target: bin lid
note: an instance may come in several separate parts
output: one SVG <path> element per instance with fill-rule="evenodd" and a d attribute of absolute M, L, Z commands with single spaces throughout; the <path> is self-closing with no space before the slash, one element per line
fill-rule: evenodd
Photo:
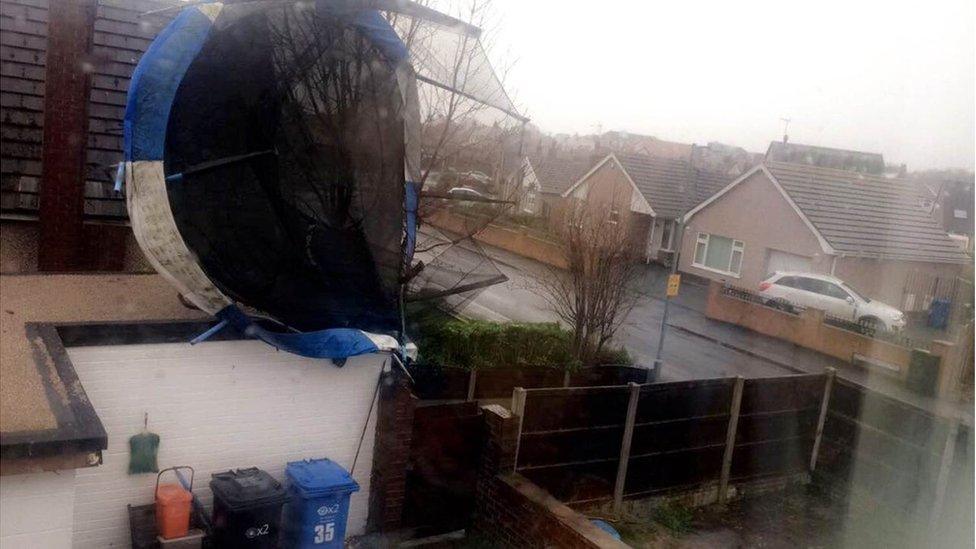
<path fill-rule="evenodd" d="M 264 471 L 257 468 L 248 468 L 213 474 L 210 484 L 214 497 L 221 500 L 231 509 L 253 507 L 262 505 L 283 503 L 289 500 L 286 491 L 282 485 L 270 475 Z"/>
<path fill-rule="evenodd" d="M 359 485 L 346 470 L 328 458 L 317 459 L 289 462 L 286 467 L 286 475 L 295 487 L 306 493 L 313 494 L 342 491 L 349 492 L 355 492 L 359 490 Z"/>

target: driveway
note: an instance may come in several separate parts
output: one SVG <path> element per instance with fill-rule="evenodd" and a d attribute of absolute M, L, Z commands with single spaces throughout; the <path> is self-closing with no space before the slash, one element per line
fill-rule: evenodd
<path fill-rule="evenodd" d="M 736 376 L 751 378 L 822 372 L 832 366 L 841 377 L 936 413 L 972 417 L 972 412 L 959 406 L 916 394 L 887 375 L 855 366 L 847 362 L 730 324 L 708 319 L 704 316 L 707 287 L 683 280 L 679 295 L 671 303 L 664 343 L 662 381 L 671 381 Z M 549 267 L 534 260 L 482 244 L 504 274 L 510 278 L 507 282 L 484 289 L 461 313 L 467 316 L 499 321 L 551 322 L 558 319 L 548 310 L 546 300 L 536 280 L 552 272 Z M 667 271 L 660 265 L 645 266 L 639 285 L 646 291 L 619 330 L 615 342 L 625 347 L 639 365 L 651 366 L 655 357 L 663 312 Z"/>

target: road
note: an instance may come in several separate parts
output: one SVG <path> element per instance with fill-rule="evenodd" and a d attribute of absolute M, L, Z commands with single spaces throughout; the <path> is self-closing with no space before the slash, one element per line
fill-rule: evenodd
<path fill-rule="evenodd" d="M 706 288 L 684 283 L 679 298 L 673 301 L 668 322 L 678 327 L 671 327 L 666 334 L 663 355 L 665 364 L 661 380 L 681 380 L 731 376 L 758 377 L 778 376 L 798 373 L 797 368 L 790 368 L 734 349 L 681 328 L 702 321 Z M 553 276 L 547 267 L 535 261 L 496 248 L 485 246 L 486 250 L 509 281 L 484 289 L 462 313 L 468 316 L 499 321 L 551 322 L 557 319 L 548 308 L 543 292 L 537 281 L 538 277 Z M 659 266 L 647 266 L 640 286 L 647 291 L 629 315 L 617 335 L 616 342 L 624 346 L 639 365 L 653 364 L 663 312 L 663 302 L 658 296 L 663 296 L 667 273 Z"/>
<path fill-rule="evenodd" d="M 708 319 L 703 314 L 708 288 L 685 281 L 670 307 L 667 331 L 665 336 L 661 382 L 733 376 L 750 378 L 780 376 L 804 373 L 821 373 L 828 367 L 834 368 L 839 376 L 895 398 L 939 414 L 972 418 L 972 409 L 914 393 L 889 376 L 856 366 L 844 361 L 730 324 Z M 507 278 L 507 282 L 486 288 L 461 313 L 468 316 L 499 321 L 543 322 L 557 320 L 550 311 L 537 280 L 541 276 L 552 276 L 550 268 L 538 262 L 491 246 L 482 246 Z M 639 365 L 651 366 L 655 355 L 664 304 L 663 299 L 668 272 L 659 265 L 646 266 L 638 286 L 646 291 L 619 330 L 614 342 L 624 346 Z"/>

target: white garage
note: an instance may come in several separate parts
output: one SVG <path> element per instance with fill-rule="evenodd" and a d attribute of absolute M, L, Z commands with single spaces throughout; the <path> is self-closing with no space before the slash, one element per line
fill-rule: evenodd
<path fill-rule="evenodd" d="M 770 274 L 779 271 L 794 271 L 811 272 L 811 266 L 812 258 L 800 255 L 772 249 L 768 249 L 766 273 Z"/>

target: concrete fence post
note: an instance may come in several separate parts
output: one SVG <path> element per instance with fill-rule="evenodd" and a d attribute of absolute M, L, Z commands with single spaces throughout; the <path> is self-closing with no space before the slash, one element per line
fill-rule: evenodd
<path fill-rule="evenodd" d="M 630 455 L 632 439 L 640 393 L 640 385 L 631 381 L 628 385 L 629 389 L 629 398 L 621 444 L 617 474 L 615 479 L 613 509 L 614 514 L 619 513 L 622 504 Z"/>
<path fill-rule="evenodd" d="M 727 499 L 728 484 L 730 475 L 742 397 L 744 385 L 744 378 L 741 376 L 737 376 L 734 381 L 732 397 L 730 407 L 728 427 L 720 477 L 718 496 L 718 501 L 720 505 L 725 503 Z"/>
<path fill-rule="evenodd" d="M 959 426 L 959 419 L 952 419 L 947 430 L 946 440 L 943 449 L 941 462 L 937 480 L 935 495 L 930 517 L 929 526 L 930 530 L 935 530 L 938 526 L 944 504 L 946 491 L 955 451 L 955 446 L 958 434 Z"/>
<path fill-rule="evenodd" d="M 519 453 L 524 420 L 526 398 L 527 394 L 525 389 L 521 387 L 515 387 L 513 391 L 511 411 L 516 417 L 517 424 L 514 457 L 512 467 L 513 472 L 517 470 L 518 457 Z"/>
<path fill-rule="evenodd" d="M 956 352 L 956 346 L 952 341 L 936 340 L 931 342 L 930 347 L 930 354 L 939 357 L 939 366 L 938 377 L 936 387 L 936 395 L 940 398 L 949 398 L 955 390 L 958 382 L 959 375 L 958 371 L 962 363 L 962 361 Z"/>
<path fill-rule="evenodd" d="M 825 378 L 824 389 L 821 402 L 818 420 L 816 428 L 814 442 L 812 448 L 809 467 L 811 473 L 815 470 L 819 452 L 822 437 L 828 412 L 830 398 L 836 369 L 827 367 L 825 373 Z"/>
<path fill-rule="evenodd" d="M 477 369 L 472 369 L 469 373 L 469 377 L 467 389 L 467 396 L 466 400 L 470 402 L 475 400 L 475 395 L 477 380 Z"/>

